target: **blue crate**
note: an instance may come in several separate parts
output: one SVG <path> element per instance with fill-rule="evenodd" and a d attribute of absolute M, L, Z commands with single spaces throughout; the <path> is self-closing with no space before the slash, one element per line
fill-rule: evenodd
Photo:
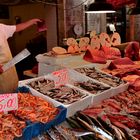
<path fill-rule="evenodd" d="M 23 131 L 23 136 L 19 139 L 24 140 L 32 140 L 33 137 L 36 137 L 41 134 L 45 132 L 51 128 L 53 126 L 55 126 L 63 122 L 64 120 L 65 122 L 67 111 L 67 109 L 65 107 L 61 106 L 57 107 L 60 109 L 59 114 L 54 118 L 55 119 L 49 122 L 44 124 L 39 122 L 34 123 L 30 123 Z"/>
<path fill-rule="evenodd" d="M 29 93 L 30 91 L 30 89 L 25 86 L 20 86 L 22 87 L 18 87 L 15 92 L 17 93 L 21 92 L 22 93 Z"/>
<path fill-rule="evenodd" d="M 64 120 L 65 122 L 67 111 L 67 109 L 65 107 L 61 106 L 57 107 L 59 108 L 59 112 L 57 116 L 54 118 L 55 119 L 45 124 L 39 122 L 33 123 L 29 120 L 26 122 L 27 126 L 26 127 L 23 131 L 23 136 L 19 138 L 15 138 L 15 140 L 32 140 L 33 137 L 36 137 L 41 134 L 45 132 L 51 128 L 51 127 L 59 124 L 63 122 Z M 29 88 L 28 88 L 24 86 L 22 87 L 18 87 L 16 91 L 17 92 L 25 93 L 29 93 L 30 92 Z"/>

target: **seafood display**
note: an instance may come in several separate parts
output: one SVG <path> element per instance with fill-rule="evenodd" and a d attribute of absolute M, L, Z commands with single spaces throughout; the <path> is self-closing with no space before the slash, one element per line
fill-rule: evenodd
<path fill-rule="evenodd" d="M 35 140 L 79 140 L 75 135 L 71 129 L 63 126 L 61 125 L 53 127 L 46 132 L 42 135 L 38 136 L 39 137 L 32 139 Z"/>
<path fill-rule="evenodd" d="M 91 67 L 84 67 L 80 68 L 76 68 L 75 70 L 89 77 L 104 83 L 110 86 L 115 87 L 116 87 L 124 83 L 122 80 L 116 77 L 108 75 L 95 69 L 95 67 L 89 68 Z"/>
<path fill-rule="evenodd" d="M 54 140 L 65 140 L 64 136 L 60 133 L 59 133 L 57 129 L 53 128 L 51 128 L 48 132 L 49 136 Z"/>
<path fill-rule="evenodd" d="M 68 84 L 55 87 L 55 84 L 53 80 L 42 78 L 35 81 L 31 81 L 26 85 L 31 88 L 43 95 L 61 103 L 67 108 L 68 117 L 64 123 L 67 125 L 60 125 L 54 126 L 50 125 L 51 129 L 44 131 L 42 135 L 32 140 L 95 140 L 140 140 L 140 92 L 130 88 L 126 91 L 107 99 L 103 100 L 100 104 L 91 106 L 93 105 L 88 106 L 91 102 L 85 107 L 89 108 L 76 108 L 76 104 L 75 105 L 70 112 L 67 106 L 78 101 L 81 106 L 89 100 L 83 102 L 88 96 L 91 97 L 86 91 L 84 94 L 84 89 L 94 95 L 104 92 L 98 99 L 103 95 L 104 96 L 107 90 L 112 89 L 112 87 L 117 87 L 122 84 L 125 84 L 125 82 L 119 78 L 112 76 L 106 74 L 98 70 L 94 67 L 83 67 L 81 68 L 76 68 L 75 70 L 91 78 L 83 77 L 85 78 L 77 77 L 72 79 L 73 85 Z M 41 125 L 43 125 L 55 119 L 61 110 L 45 100 L 40 97 L 27 93 L 26 94 L 18 93 L 18 109 L 14 111 L 10 111 L 9 114 L 0 113 L 0 140 L 12 140 L 16 138 L 24 136 L 23 130 L 26 126 L 27 122 L 29 122 L 32 124 L 38 122 L 45 123 Z M 79 111 L 76 113 L 76 109 Z M 76 78 L 78 79 L 76 82 Z"/>
<path fill-rule="evenodd" d="M 95 139 L 104 140 L 113 140 L 115 139 L 114 135 L 105 129 L 104 127 L 97 119 L 89 117 L 80 112 L 77 112 L 75 115 L 67 119 L 67 122 L 73 130 L 73 131 L 80 140 L 91 140 Z"/>
<path fill-rule="evenodd" d="M 67 105 L 80 100 L 81 99 L 86 97 L 88 95 L 83 93 L 82 93 L 79 91 L 73 88 L 71 88 L 67 86 L 61 85 L 63 86 L 61 86 L 57 88 L 52 88 L 54 89 L 43 91 L 45 92 L 40 91 L 41 93 L 50 97 L 55 100 L 64 104 Z"/>
<path fill-rule="evenodd" d="M 27 85 L 29 86 L 36 90 L 40 92 L 44 92 L 55 87 L 54 81 L 52 80 L 41 78 L 43 79 L 39 79 L 31 82 Z"/>
<path fill-rule="evenodd" d="M 95 118 L 102 124 L 103 124 L 109 129 L 113 131 L 118 140 L 128 140 L 126 139 L 139 140 L 140 138 L 140 120 L 139 122 L 140 116 L 140 108 L 139 110 L 140 102 L 140 92 L 137 92 L 132 89 L 128 89 L 130 90 L 123 92 L 118 95 L 114 96 L 109 99 L 104 100 L 102 103 L 96 106 L 92 106 L 89 108 L 85 109 L 82 113 L 87 115 L 91 117 L 91 118 Z"/>
<path fill-rule="evenodd" d="M 120 94 L 105 100 L 100 104 L 96 106 L 92 106 L 82 111 L 78 111 L 75 115 L 68 118 L 67 118 L 65 123 L 55 127 L 55 130 L 51 129 L 49 132 L 54 139 L 65 140 L 65 139 L 69 140 L 70 137 L 68 135 L 70 134 L 76 136 L 71 138 L 71 140 L 123 140 L 139 140 L 140 138 L 140 111 L 139 107 L 140 103 L 140 92 L 137 92 L 132 89 L 128 89 L 130 90 L 120 93 Z M 64 137 L 60 138 L 60 133 Z M 56 135 L 55 137 L 53 136 Z"/>
<path fill-rule="evenodd" d="M 55 107 L 43 99 L 39 97 L 31 95 L 32 94 L 23 94 L 19 93 L 18 96 L 18 109 L 14 112 L 16 116 L 22 119 L 23 120 L 29 120 L 33 122 L 39 122 L 46 123 L 54 119 L 56 115 L 57 115 L 59 111 L 58 108 Z"/>
<path fill-rule="evenodd" d="M 42 99 L 36 96 L 34 96 L 28 93 L 22 94 L 24 93 L 18 93 L 18 109 L 13 111 L 10 111 L 9 114 L 0 113 L 0 140 L 13 140 L 16 136 L 17 138 L 17 139 L 22 136 L 23 132 L 22 130 L 25 128 L 26 128 L 26 122 L 28 121 L 35 122 L 39 122 L 46 123 L 54 119 L 59 112 L 59 109 L 54 107 L 53 105 Z"/>
<path fill-rule="evenodd" d="M 75 81 L 74 86 L 79 87 L 83 89 L 88 91 L 89 92 L 93 94 L 95 94 L 106 91 L 107 90 L 111 88 L 109 86 L 105 86 L 101 84 L 96 83 L 90 80 L 89 80 L 85 82 L 76 82 Z"/>
<path fill-rule="evenodd" d="M 26 123 L 23 121 L 19 120 L 16 118 L 15 117 L 13 114 L 8 114 L 0 113 L 0 140 L 12 140 L 16 137 L 21 137 L 22 135 L 22 130 L 26 127 Z"/>

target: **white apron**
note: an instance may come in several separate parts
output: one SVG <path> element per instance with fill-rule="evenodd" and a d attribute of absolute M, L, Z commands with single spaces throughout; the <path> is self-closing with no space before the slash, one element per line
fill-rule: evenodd
<path fill-rule="evenodd" d="M 12 59 L 12 57 L 10 49 L 8 44 L 7 39 L 12 36 L 16 29 L 16 26 L 12 26 L 0 24 L 0 64 L 4 65 L 6 63 L 10 60 Z M 0 93 L 4 93 L 13 92 L 15 91 L 18 85 L 18 78 L 17 73 L 15 67 L 13 67 L 11 68 L 5 72 L 1 74 L 0 75 Z"/>

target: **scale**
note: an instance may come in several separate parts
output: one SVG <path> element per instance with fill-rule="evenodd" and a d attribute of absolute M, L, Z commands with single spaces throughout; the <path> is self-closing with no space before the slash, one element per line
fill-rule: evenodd
<path fill-rule="evenodd" d="M 2 66 L 3 72 L 4 72 L 19 62 L 27 57 L 31 54 L 27 49 L 22 50 L 20 53 L 19 53 L 12 59 L 8 62 Z"/>

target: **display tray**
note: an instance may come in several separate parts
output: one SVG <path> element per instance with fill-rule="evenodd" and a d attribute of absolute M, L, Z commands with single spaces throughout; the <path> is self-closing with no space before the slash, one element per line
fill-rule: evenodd
<path fill-rule="evenodd" d="M 97 102 L 97 103 L 107 98 L 111 97 L 114 92 L 114 88 L 113 88 L 108 85 L 104 83 L 102 83 L 96 80 L 90 78 L 84 75 L 82 75 L 78 72 L 73 70 L 69 70 L 69 74 L 70 80 L 69 78 L 69 83 L 73 85 L 80 90 L 84 90 L 85 91 L 92 96 L 92 104 Z M 89 82 L 93 84 L 93 90 L 94 88 L 98 90 L 93 93 L 91 89 L 92 84 L 91 86 L 89 85 L 90 86 L 88 90 L 87 84 L 89 84 L 85 82 Z M 81 86 L 83 87 L 76 86 L 75 83 L 76 81 L 76 85 L 78 83 L 83 83 L 81 84 L 85 83 L 86 84 Z M 106 90 L 101 90 L 101 89 L 105 89 Z"/>
<path fill-rule="evenodd" d="M 29 87 L 33 94 L 33 95 L 38 96 L 42 98 L 51 102 L 57 107 L 61 105 L 65 107 L 66 109 L 67 107 L 67 117 L 69 117 L 75 114 L 77 111 L 82 110 L 86 108 L 90 105 L 91 105 L 91 101 L 92 97 L 88 95 L 82 99 L 80 99 L 80 100 L 70 104 L 66 105 L 48 96 L 44 95 L 41 93 Z"/>
<path fill-rule="evenodd" d="M 26 124 L 25 128 L 22 131 L 22 136 L 20 137 L 15 137 L 14 140 L 33 140 L 31 139 L 40 135 L 48 130 L 52 127 L 60 124 L 64 121 L 65 121 L 67 112 L 67 109 L 64 107 L 60 105 L 61 106 L 57 106 L 58 110 L 59 110 L 57 115 L 55 116 L 53 120 L 51 120 L 46 123 L 44 123 L 37 121 L 32 122 L 32 121 L 27 119 L 25 120 L 24 120 Z M 18 88 L 17 91 L 20 94 L 30 94 L 28 93 L 32 94 L 32 93 L 29 89 L 29 88 L 24 87 L 26 86 L 22 86 Z M 20 121 L 22 121 L 22 117 L 18 116 L 15 111 L 12 111 L 8 113 L 15 115 L 13 116 Z M 50 104 L 52 104 L 51 101 Z M 48 100 L 47 102 L 49 102 Z"/>
<path fill-rule="evenodd" d="M 26 140 L 32 140 L 33 137 L 36 137 L 41 134 L 45 132 L 51 128 L 53 126 L 55 126 L 61 123 L 65 120 L 66 116 L 67 109 L 62 106 L 58 106 L 59 110 L 60 108 L 59 114 L 54 118 L 55 119 L 49 122 L 44 124 L 39 122 L 29 124 L 23 131 L 23 136 L 19 139 Z"/>
<path fill-rule="evenodd" d="M 120 79 L 119 78 L 106 73 L 95 67 L 95 65 L 89 64 L 91 65 L 80 66 L 82 67 L 77 67 L 74 69 L 77 73 L 77 74 L 74 75 L 78 75 L 78 73 L 82 76 L 84 75 L 84 76 L 89 78 L 90 79 L 97 81 L 103 84 L 103 83 L 109 86 L 111 86 L 112 91 L 111 94 L 107 93 L 105 93 L 109 95 L 107 96 L 110 97 L 122 92 L 127 90 L 129 85 L 130 84 Z M 102 77 L 104 77 L 104 76 L 108 78 L 108 79 L 112 79 L 113 77 L 113 81 L 117 81 L 117 82 L 116 86 L 115 84 L 111 85 L 109 83 L 113 84 L 112 83 L 112 82 L 107 83 L 104 81 L 102 81 Z M 81 68 L 87 69 L 85 68 L 90 68 L 90 71 L 91 73 L 89 73 L 89 70 L 87 74 L 82 70 L 82 72 L 77 71 L 76 69 L 83 69 Z M 97 102 L 98 98 L 97 96 L 92 99 L 96 102 L 95 103 Z M 99 73 L 99 74 L 96 75 L 92 74 L 94 71 L 98 73 Z M 105 99 L 107 98 L 105 97 L 101 97 L 100 100 Z M 98 80 L 97 75 L 99 76 L 99 78 Z M 106 80 L 107 82 L 109 81 L 107 80 Z M 101 96 L 100 94 L 99 98 Z M 97 97 L 97 100 L 96 99 Z"/>
<path fill-rule="evenodd" d="M 60 108 L 59 114 L 54 118 L 55 119 L 49 122 L 44 124 L 39 122 L 33 123 L 31 123 L 27 121 L 27 125 L 26 128 L 23 129 L 23 132 L 22 137 L 14 138 L 14 140 L 32 140 L 32 138 L 36 137 L 42 134 L 48 130 L 52 127 L 62 123 L 64 121 L 65 121 L 67 109 L 62 106 L 58 106 L 59 110 Z"/>
<path fill-rule="evenodd" d="M 93 63 L 93 65 L 91 64 L 87 65 L 86 65 L 74 68 L 74 70 L 82 74 L 83 75 L 90 77 L 90 78 L 100 82 L 108 85 L 112 87 L 117 87 L 121 85 L 124 85 L 126 82 L 117 77 L 111 75 L 106 73 L 101 70 L 97 68 L 96 67 Z"/>
<path fill-rule="evenodd" d="M 29 88 L 33 95 L 40 97 L 48 101 L 53 103 L 56 107 L 60 106 L 60 105 L 65 107 L 66 109 L 67 107 L 67 117 L 74 115 L 77 111 L 82 110 L 86 108 L 90 105 L 91 105 L 92 101 L 92 96 L 90 95 L 86 92 L 82 90 L 78 89 L 72 85 L 69 84 L 63 85 L 66 86 L 71 89 L 74 89 L 71 91 L 75 91 L 78 92 L 77 96 L 81 96 L 83 98 L 80 98 L 77 100 L 68 104 L 66 104 L 55 99 L 52 99 L 54 98 L 47 95 L 44 95 L 45 91 L 44 93 L 36 90 L 30 86 L 29 87 L 29 83 L 42 79 L 43 77 L 43 76 L 40 77 L 31 79 L 23 81 L 20 81 L 19 83 L 20 87 L 21 85 L 23 86 L 27 86 L 25 87 Z M 45 76 L 44 77 L 45 78 L 51 77 L 49 76 L 51 75 L 47 76 L 49 75 Z M 56 88 L 52 88 L 53 91 Z M 72 100 L 74 100 L 73 98 Z M 67 94 L 67 91 L 66 92 Z"/>

